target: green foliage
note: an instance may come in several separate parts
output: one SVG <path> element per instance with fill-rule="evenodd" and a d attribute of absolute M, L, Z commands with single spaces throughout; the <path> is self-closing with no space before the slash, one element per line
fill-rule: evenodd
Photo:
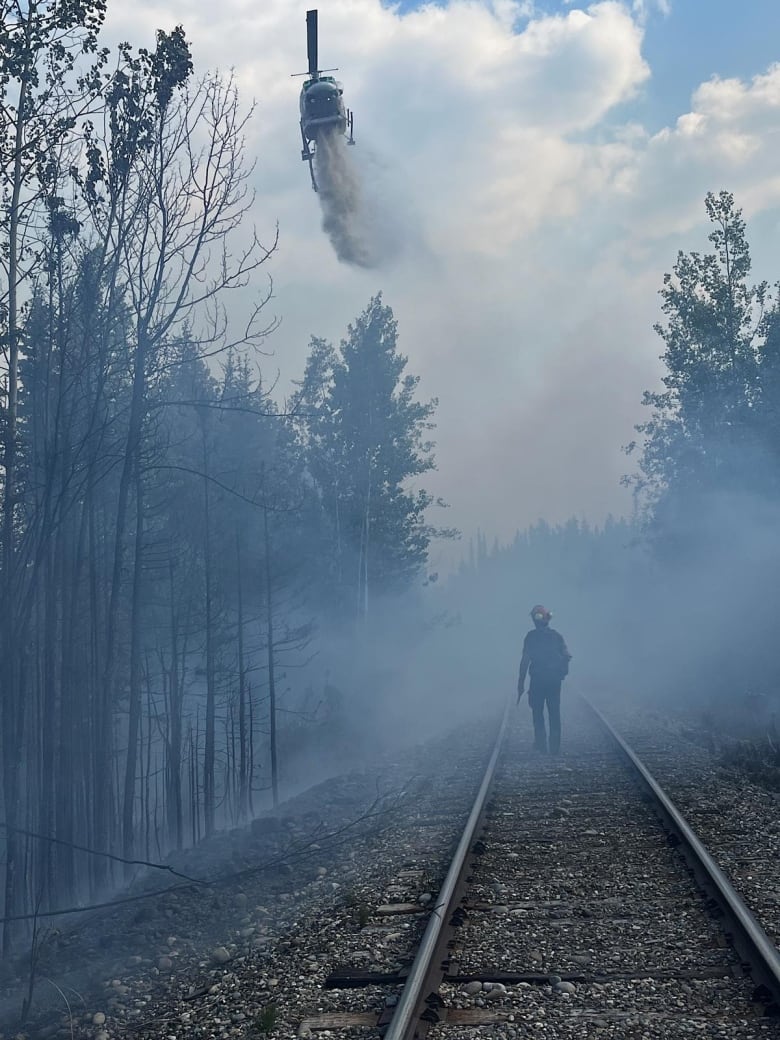
<path fill-rule="evenodd" d="M 276 1005 L 271 1004 L 266 1006 L 254 1021 L 254 1026 L 255 1032 L 259 1035 L 265 1035 L 269 1034 L 275 1029 L 277 1020 L 277 1010 Z"/>
<path fill-rule="evenodd" d="M 4 116 L 0 133 L 0 186 L 8 193 L 3 199 L 7 213 L 14 204 L 12 182 L 16 175 L 15 160 L 20 157 L 26 191 L 54 192 L 57 176 L 57 156 L 71 138 L 79 120 L 92 110 L 97 101 L 101 73 L 109 53 L 97 50 L 98 34 L 105 16 L 106 0 L 67 0 L 63 2 L 33 2 L 26 5 L 4 4 L 0 20 L 0 89 Z M 86 55 L 94 55 L 86 66 L 84 60 Z"/>
<path fill-rule="evenodd" d="M 189 78 L 193 70 L 189 45 L 186 40 L 182 26 L 177 26 L 170 35 L 161 30 L 157 30 L 157 46 L 155 52 L 147 56 L 158 107 L 160 112 L 164 112 L 173 95 L 175 90 L 183 86 Z M 146 52 L 141 52 L 146 57 Z"/>
<path fill-rule="evenodd" d="M 361 929 L 365 927 L 370 919 L 370 908 L 360 892 L 354 888 L 350 888 L 344 894 L 342 898 L 344 907 L 348 909 L 355 922 Z"/>
<path fill-rule="evenodd" d="M 351 326 L 338 351 L 322 339 L 313 339 L 297 404 L 304 418 L 303 433 L 309 470 L 316 484 L 330 528 L 332 570 L 330 576 L 347 606 L 357 602 L 359 614 L 367 610 L 368 590 L 390 592 L 406 588 L 417 577 L 427 557 L 428 544 L 435 531 L 426 521 L 425 512 L 432 503 L 432 495 L 412 485 L 413 480 L 434 468 L 433 443 L 428 437 L 437 401 L 423 403 L 416 400 L 419 378 L 405 372 L 408 358 L 399 353 L 397 321 L 379 293 Z"/>
<path fill-rule="evenodd" d="M 683 528 L 708 494 L 765 492 L 768 482 L 777 485 L 780 442 L 777 437 L 778 335 L 778 307 L 767 283 L 749 284 L 751 261 L 744 220 L 730 193 L 723 191 L 718 195 L 708 194 L 704 205 L 713 229 L 708 238 L 715 250 L 707 254 L 679 252 L 672 273 L 665 275 L 661 296 L 665 322 L 654 327 L 665 343 L 663 392 L 645 392 L 644 405 L 652 410 L 651 418 L 636 428 L 644 439 L 640 456 L 640 473 L 628 481 L 642 498 L 648 517 L 660 532 Z"/>
<path fill-rule="evenodd" d="M 157 143 L 174 93 L 184 88 L 193 71 L 189 45 L 180 25 L 169 34 L 159 29 L 156 34 L 157 44 L 153 53 L 141 48 L 135 54 L 128 43 L 119 44 L 120 66 L 106 85 L 105 96 L 109 134 L 105 156 L 91 124 L 85 125 L 85 143 L 86 172 L 79 177 L 83 187 L 85 198 L 93 207 L 104 200 L 99 188 L 103 185 L 109 201 L 115 201 L 127 184 L 132 168 L 144 154 L 152 151 Z"/>

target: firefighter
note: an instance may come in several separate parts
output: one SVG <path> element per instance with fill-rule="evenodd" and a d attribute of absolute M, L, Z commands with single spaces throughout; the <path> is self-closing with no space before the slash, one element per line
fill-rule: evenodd
<path fill-rule="evenodd" d="M 549 723 L 549 752 L 556 755 L 560 748 L 561 725 L 560 720 L 560 703 L 561 685 L 568 672 L 571 656 L 562 635 L 550 627 L 551 612 L 541 605 L 535 605 L 530 613 L 535 627 L 525 637 L 518 681 L 518 704 L 523 695 L 526 676 L 530 671 L 529 702 L 532 711 L 535 737 L 534 748 L 540 752 L 547 752 L 548 748 L 544 709 L 546 704 Z"/>

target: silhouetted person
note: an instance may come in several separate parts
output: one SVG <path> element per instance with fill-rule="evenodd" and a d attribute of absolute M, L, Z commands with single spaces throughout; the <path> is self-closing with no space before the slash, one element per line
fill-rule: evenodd
<path fill-rule="evenodd" d="M 556 755 L 559 751 L 561 732 L 560 709 L 561 683 L 568 673 L 571 656 L 560 633 L 549 627 L 551 612 L 541 605 L 536 605 L 530 613 L 535 627 L 525 637 L 518 681 L 518 704 L 523 695 L 526 676 L 530 671 L 529 703 L 532 710 L 535 737 L 534 748 L 542 753 L 548 750 L 544 710 L 546 704 L 549 721 L 549 752 Z"/>

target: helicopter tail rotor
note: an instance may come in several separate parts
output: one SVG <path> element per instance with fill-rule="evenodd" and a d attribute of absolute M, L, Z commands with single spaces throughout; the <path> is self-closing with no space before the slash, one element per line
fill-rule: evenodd
<path fill-rule="evenodd" d="M 310 77 L 316 79 L 318 75 L 318 14 L 317 9 L 308 11 L 306 16 L 307 34 L 308 69 Z"/>

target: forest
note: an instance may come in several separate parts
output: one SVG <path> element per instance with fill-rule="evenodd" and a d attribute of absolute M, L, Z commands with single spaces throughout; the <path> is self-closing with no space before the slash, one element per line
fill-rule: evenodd
<path fill-rule="evenodd" d="M 348 643 L 365 633 L 375 597 L 402 595 L 418 581 L 434 531 L 426 516 L 431 496 L 408 485 L 434 465 L 429 432 L 435 404 L 419 402 L 392 311 L 377 294 L 348 328 L 339 347 L 315 338 L 295 392 L 281 401 L 263 381 L 260 349 L 275 327 L 268 306 L 276 232 L 245 234 L 252 197 L 243 134 L 247 119 L 230 76 L 196 76 L 183 29 L 158 33 L 155 51 L 97 49 L 103 4 L 32 5 L 27 13 L 5 14 L 1 67 L 4 100 L 0 325 L 3 353 L 2 414 L 2 833 L 6 953 L 31 917 L 112 890 L 123 878 L 122 860 L 158 858 L 245 819 L 279 798 L 279 762 L 342 720 L 344 701 L 320 662 L 316 685 L 299 681 L 327 630 L 344 630 Z"/>
<path fill-rule="evenodd" d="M 410 675 L 448 687 L 457 703 L 470 701 L 473 684 L 508 681 L 530 602 L 549 599 L 570 639 L 583 683 L 644 688 L 772 691 L 777 672 L 771 651 L 780 495 L 780 322 L 776 287 L 753 283 L 745 222 L 729 192 L 707 195 L 711 253 L 680 252 L 661 289 L 664 389 L 646 393 L 647 415 L 626 455 L 635 514 L 594 527 L 574 519 L 560 529 L 541 524 L 492 549 L 481 535 L 452 578 L 437 584 L 428 564 L 431 541 L 458 533 L 435 521 L 443 504 L 423 488 L 434 465 L 435 398 L 426 398 L 401 349 L 400 325 L 379 291 L 346 324 L 339 345 L 314 336 L 295 391 L 283 397 L 263 376 L 263 350 L 275 331 L 271 277 L 279 233 L 272 223 L 246 234 L 254 213 L 246 108 L 231 76 L 196 71 L 184 29 L 158 31 L 155 49 L 100 47 L 103 0 L 51 4 L 4 5 L 0 70 L 2 96 L 0 274 L 0 642 L 3 952 L 16 949 L 38 915 L 105 897 L 122 885 L 136 859 L 159 860 L 279 803 L 287 762 L 346 752 L 360 697 L 381 698 Z"/>

